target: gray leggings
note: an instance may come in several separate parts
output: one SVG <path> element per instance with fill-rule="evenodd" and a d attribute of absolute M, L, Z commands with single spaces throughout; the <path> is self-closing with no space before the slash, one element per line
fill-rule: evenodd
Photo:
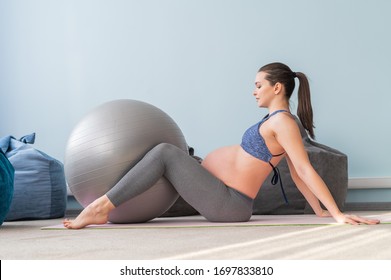
<path fill-rule="evenodd" d="M 186 201 L 203 216 L 210 221 L 215 222 L 241 222 L 248 221 L 252 214 L 253 200 L 249 197 L 224 184 L 224 183 L 209 172 L 193 158 L 183 151 L 175 146 L 170 144 L 163 143 L 156 146 L 152 149 L 131 169 L 121 179 L 114 187 L 110 190 L 106 194 L 112 203 L 116 206 L 144 192 L 154 185 L 162 176 L 169 180 L 182 198 Z"/>

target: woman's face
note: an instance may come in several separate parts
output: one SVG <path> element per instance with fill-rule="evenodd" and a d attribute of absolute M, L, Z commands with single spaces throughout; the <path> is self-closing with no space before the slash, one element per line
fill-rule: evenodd
<path fill-rule="evenodd" d="M 253 96 L 255 96 L 257 103 L 259 107 L 268 107 L 268 106 L 274 95 L 274 88 L 270 83 L 269 81 L 265 79 L 266 73 L 264 72 L 258 72 L 255 79 L 255 88 L 253 94 Z"/>

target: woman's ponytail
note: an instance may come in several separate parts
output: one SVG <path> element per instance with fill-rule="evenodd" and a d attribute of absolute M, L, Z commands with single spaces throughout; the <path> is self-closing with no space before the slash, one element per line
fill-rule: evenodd
<path fill-rule="evenodd" d="M 301 122 L 304 127 L 308 132 L 311 138 L 315 139 L 314 130 L 315 127 L 313 123 L 313 112 L 311 102 L 310 89 L 308 80 L 305 74 L 300 72 L 295 72 L 296 77 L 298 78 L 300 82 L 298 92 L 298 103 L 297 114 Z"/>

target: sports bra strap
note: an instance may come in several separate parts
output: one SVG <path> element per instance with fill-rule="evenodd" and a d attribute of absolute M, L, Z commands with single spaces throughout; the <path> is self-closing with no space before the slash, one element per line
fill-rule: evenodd
<path fill-rule="evenodd" d="M 274 173 L 271 181 L 272 185 L 276 185 L 280 180 L 280 187 L 286 204 L 289 204 L 283 185 L 282 180 L 278 167 L 276 167 L 270 162 L 269 161 L 270 166 L 274 169 L 273 170 Z"/>
<path fill-rule="evenodd" d="M 282 152 L 282 153 L 274 155 L 271 156 L 276 157 L 277 157 L 282 155 L 286 153 L 284 152 Z"/>
<path fill-rule="evenodd" d="M 281 110 L 277 110 L 266 116 L 267 119 L 278 113 L 283 112 L 291 113 L 289 111 L 282 109 Z"/>

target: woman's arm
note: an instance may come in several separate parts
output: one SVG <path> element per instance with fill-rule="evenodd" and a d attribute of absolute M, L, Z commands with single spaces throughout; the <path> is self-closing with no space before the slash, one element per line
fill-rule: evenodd
<path fill-rule="evenodd" d="M 314 211 L 316 215 L 322 217 L 326 217 L 331 216 L 329 212 L 323 209 L 322 208 L 320 203 L 319 200 L 308 187 L 299 177 L 296 172 L 295 168 L 294 168 L 292 163 L 288 156 L 286 156 L 286 158 L 292 179 L 295 184 L 299 190 L 308 202 Z"/>
<path fill-rule="evenodd" d="M 299 129 L 294 119 L 287 115 L 283 114 L 273 119 L 273 128 L 276 139 L 286 152 L 290 162 L 290 169 L 293 170 L 297 177 L 300 186 L 310 200 L 309 203 L 319 211 L 319 209 L 310 193 L 311 192 L 316 198 L 320 200 L 337 222 L 342 223 L 357 224 L 361 223 L 372 224 L 379 223 L 379 221 L 366 219 L 352 215 L 346 215 L 341 212 L 335 202 L 328 188 L 322 179 L 313 168 L 310 162 L 306 151 L 303 144 Z"/>

